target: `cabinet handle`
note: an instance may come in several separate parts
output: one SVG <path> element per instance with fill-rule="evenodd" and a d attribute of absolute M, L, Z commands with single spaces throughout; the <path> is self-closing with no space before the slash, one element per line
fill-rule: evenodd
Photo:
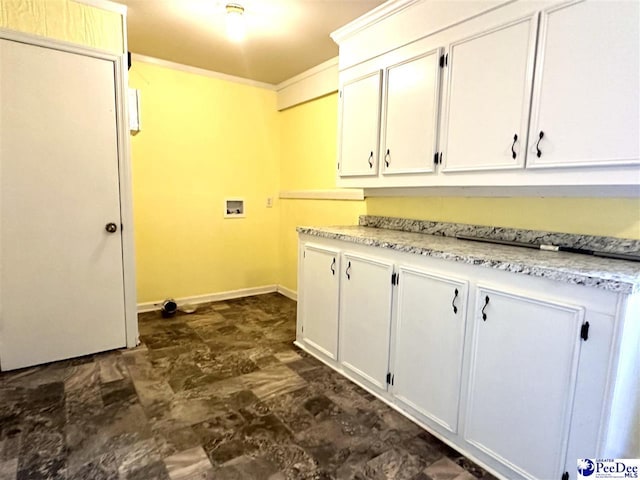
<path fill-rule="evenodd" d="M 389 167 L 390 163 L 389 162 L 390 155 L 390 151 L 391 150 L 387 149 L 385 157 L 385 163 L 386 167 Z"/>
<path fill-rule="evenodd" d="M 457 288 L 456 288 L 454 292 L 454 295 L 451 306 L 452 304 L 454 314 L 457 314 L 457 305 L 456 307 L 455 302 L 458 296 L 459 292 Z"/>
<path fill-rule="evenodd" d="M 373 168 L 373 151 L 371 151 L 369 156 L 368 161 L 370 168 Z"/>
<path fill-rule="evenodd" d="M 512 154 L 512 158 L 515 159 L 516 159 L 517 155 L 514 148 L 516 143 L 518 139 L 518 135 L 516 134 L 514 134 L 512 148 L 511 146 Z"/>
<path fill-rule="evenodd" d="M 347 268 L 345 272 L 348 280 L 349 278 L 350 280 L 350 271 L 351 267 L 351 263 L 349 260 Z"/>
<path fill-rule="evenodd" d="M 540 131 L 538 140 L 536 144 L 537 156 L 539 158 L 541 157 L 542 153 L 539 147 L 540 142 L 544 136 L 544 132 L 542 131 Z"/>
<path fill-rule="evenodd" d="M 485 302 L 483 307 L 482 310 L 482 315 L 483 321 L 486 321 L 487 317 L 485 310 L 490 300 L 489 296 L 487 295 L 485 298 Z"/>
<path fill-rule="evenodd" d="M 330 268 L 332 272 L 332 275 L 335 275 L 335 270 L 336 258 L 333 258 L 333 260 Z"/>

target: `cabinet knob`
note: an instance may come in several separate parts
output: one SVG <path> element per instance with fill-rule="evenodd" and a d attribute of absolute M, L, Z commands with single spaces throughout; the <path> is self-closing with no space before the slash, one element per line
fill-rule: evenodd
<path fill-rule="evenodd" d="M 518 139 L 518 135 L 516 134 L 514 134 L 512 146 L 511 148 L 512 152 L 512 158 L 515 159 L 516 159 L 517 155 L 515 150 L 514 148 L 516 143 Z"/>
<path fill-rule="evenodd" d="M 485 312 L 485 310 L 490 300 L 489 296 L 487 295 L 485 298 L 485 302 L 481 312 L 482 312 L 482 316 L 484 322 L 485 321 L 487 320 L 487 315 Z"/>
<path fill-rule="evenodd" d="M 539 146 L 540 142 L 544 136 L 544 132 L 542 131 L 540 131 L 538 140 L 536 144 L 536 148 L 537 152 L 536 154 L 538 158 L 540 158 L 542 154 L 541 149 L 540 151 Z"/>
<path fill-rule="evenodd" d="M 459 292 L 457 288 L 456 288 L 454 292 L 454 296 L 452 302 L 453 313 L 456 314 L 457 314 L 458 309 L 456 305 L 455 306 L 455 302 L 458 296 Z"/>
<path fill-rule="evenodd" d="M 373 151 L 371 151 L 369 156 L 368 161 L 370 168 L 373 168 Z"/>
<path fill-rule="evenodd" d="M 115 223 L 111 222 L 112 223 L 107 223 L 105 226 L 105 230 L 109 233 L 115 233 L 117 230 L 117 226 Z"/>

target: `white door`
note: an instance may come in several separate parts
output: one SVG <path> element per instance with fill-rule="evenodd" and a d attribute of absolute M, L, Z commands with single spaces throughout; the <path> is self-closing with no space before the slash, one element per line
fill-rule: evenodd
<path fill-rule="evenodd" d="M 584 309 L 515 295 L 486 288 L 478 288 L 476 292 L 476 306 L 467 412 L 464 433 L 465 439 L 500 461 L 506 461 L 527 478 L 549 479 L 560 478 L 564 470 L 580 347 L 580 333 Z M 520 436 L 513 432 L 524 432 Z"/>
<path fill-rule="evenodd" d="M 636 1 L 586 1 L 554 8 L 542 13 L 540 41 L 536 71 L 529 150 L 527 163 L 529 167 L 585 166 L 638 163 L 640 159 L 640 142 L 638 138 L 640 127 L 640 4 Z"/>
<path fill-rule="evenodd" d="M 353 254 L 344 254 L 342 261 L 342 273 L 340 307 L 340 362 L 347 371 L 381 389 L 387 389 L 386 378 L 388 371 L 388 358 L 390 335 L 393 264 L 387 261 Z"/>
<path fill-rule="evenodd" d="M 420 56 L 387 68 L 385 103 L 383 127 L 384 142 L 381 154 L 383 174 L 404 173 L 426 173 L 434 171 L 434 155 L 436 148 L 440 70 L 439 64 L 440 48 Z"/>
<path fill-rule="evenodd" d="M 304 250 L 302 276 L 302 335 L 304 342 L 332 360 L 337 360 L 339 297 L 340 259 L 338 251 L 312 245 L 305 245 Z"/>
<path fill-rule="evenodd" d="M 378 171 L 378 148 L 380 117 L 381 70 L 368 75 L 346 82 L 341 89 L 341 114 L 339 176 L 376 176 Z"/>
<path fill-rule="evenodd" d="M 458 410 L 466 313 L 467 283 L 457 280 L 406 267 L 400 267 L 399 274 L 398 308 L 393 371 L 394 376 L 393 395 L 415 412 L 437 423 L 453 433 L 457 433 Z"/>
<path fill-rule="evenodd" d="M 0 39 L 0 215 L 0 363 L 3 371 L 126 346 L 119 188 L 114 64 L 109 61 Z M 108 223 L 113 223 L 116 230 L 113 234 L 105 231 Z"/>
<path fill-rule="evenodd" d="M 537 20 L 537 15 L 489 30 L 453 43 L 450 47 L 447 69 L 448 73 L 442 153 L 443 157 L 443 171 L 462 171 L 522 168 L 524 164 L 530 100 L 531 94 Z"/>

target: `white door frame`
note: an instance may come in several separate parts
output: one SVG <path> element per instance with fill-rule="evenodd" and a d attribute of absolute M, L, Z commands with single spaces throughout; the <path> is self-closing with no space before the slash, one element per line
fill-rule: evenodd
<path fill-rule="evenodd" d="M 102 50 L 6 29 L 0 28 L 0 39 L 8 40 L 17 42 L 106 60 L 113 63 L 115 76 L 114 80 L 116 104 L 116 126 L 118 157 L 120 211 L 122 226 L 121 233 L 125 315 L 126 343 L 127 348 L 134 348 L 138 343 L 138 329 L 135 268 L 135 254 L 133 230 L 133 212 L 129 128 L 128 123 L 127 86 L 128 78 L 127 54 L 117 54 Z"/>

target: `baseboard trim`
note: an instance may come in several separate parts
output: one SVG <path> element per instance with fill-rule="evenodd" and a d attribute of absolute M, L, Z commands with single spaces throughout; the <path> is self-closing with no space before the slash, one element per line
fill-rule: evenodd
<path fill-rule="evenodd" d="M 297 301 L 298 296 L 296 291 L 293 290 L 278 284 L 277 288 L 277 292 L 286 297 L 292 300 Z"/>
<path fill-rule="evenodd" d="M 179 306 L 183 304 L 198 304 L 244 297 L 269 293 L 278 292 L 279 285 L 267 285 L 265 286 L 241 289 L 216 293 L 184 297 L 174 299 Z M 164 300 L 161 300 L 152 302 L 138 303 L 137 307 L 138 313 L 141 313 L 160 310 L 162 304 Z"/>

